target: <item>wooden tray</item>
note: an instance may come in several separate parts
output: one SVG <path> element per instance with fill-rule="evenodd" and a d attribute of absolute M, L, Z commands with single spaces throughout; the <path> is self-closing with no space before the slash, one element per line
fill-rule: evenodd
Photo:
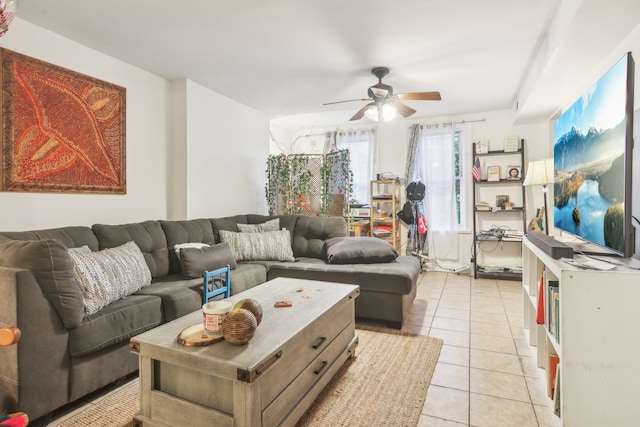
<path fill-rule="evenodd" d="M 190 326 L 181 331 L 177 338 L 178 343 L 184 346 L 204 346 L 212 344 L 223 340 L 224 339 L 222 335 L 217 336 L 213 336 L 207 335 L 204 331 L 204 327 L 202 323 Z"/>

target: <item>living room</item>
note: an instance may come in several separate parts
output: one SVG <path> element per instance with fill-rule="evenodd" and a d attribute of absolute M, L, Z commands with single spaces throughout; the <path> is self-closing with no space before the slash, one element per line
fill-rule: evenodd
<path fill-rule="evenodd" d="M 577 25 L 598 15 L 602 28 L 573 34 L 550 24 L 548 38 L 540 41 L 526 66 L 532 71 L 518 76 L 520 92 L 512 93 L 513 97 L 493 107 L 475 110 L 459 107 L 445 112 L 429 105 L 423 115 L 377 124 L 364 119 L 359 122 L 348 122 L 349 117 L 364 105 L 357 102 L 323 110 L 321 103 L 364 96 L 368 85 L 377 82 L 368 70 L 374 65 L 389 65 L 389 82 L 402 67 L 394 63 L 360 65 L 357 79 L 361 83 L 361 94 L 326 90 L 324 98 L 309 114 L 276 115 L 199 84 L 196 76 L 167 76 L 154 73 L 120 59 L 117 52 L 90 47 L 69 35 L 65 36 L 20 16 L 20 8 L 8 32 L 0 38 L 0 47 L 112 83 L 126 88 L 126 194 L 79 194 L 23 192 L 0 192 L 1 231 L 20 231 L 79 225 L 132 223 L 152 219 L 175 220 L 220 217 L 242 213 L 267 213 L 264 191 L 266 158 L 281 151 L 278 146 L 290 148 L 299 135 L 348 128 L 371 127 L 376 129 L 378 143 L 374 167 L 377 173 L 390 172 L 401 177 L 404 173 L 411 124 L 431 125 L 454 122 L 465 123 L 466 162 L 470 169 L 472 142 L 488 139 L 491 149 L 501 149 L 506 136 L 517 135 L 527 143 L 526 160 L 533 161 L 552 156 L 552 120 L 601 74 L 628 51 L 640 58 L 640 26 L 637 17 L 638 6 L 632 1 L 619 1 L 603 6 L 597 0 L 547 3 L 551 14 L 548 21 Z M 585 60 L 590 70 L 572 80 L 573 69 L 555 76 L 549 72 L 567 65 L 557 57 L 574 48 L 582 52 L 591 51 L 593 57 Z M 449 261 L 457 266 L 468 264 L 473 237 L 470 227 L 457 235 L 457 257 Z M 528 221 L 543 204 L 542 192 L 533 187 L 526 190 Z M 440 90 L 406 80 L 401 91 Z M 536 111 L 536 98 L 544 98 L 552 110 Z M 254 81 L 261 82 L 262 72 L 247 58 L 243 63 L 248 68 L 256 67 Z M 470 85 L 483 85 L 482 79 L 463 75 Z M 495 1 L 493 13 L 500 14 L 501 3 Z M 506 289 L 511 285 L 498 282 L 491 286 Z M 296 71 L 289 70 L 291 80 L 297 79 Z M 470 200 L 472 191 L 469 187 L 465 197 Z M 25 5 L 35 8 L 28 0 L 22 0 Z M 100 40 L 91 40 L 98 47 Z M 521 99 L 519 93 L 530 95 Z"/>

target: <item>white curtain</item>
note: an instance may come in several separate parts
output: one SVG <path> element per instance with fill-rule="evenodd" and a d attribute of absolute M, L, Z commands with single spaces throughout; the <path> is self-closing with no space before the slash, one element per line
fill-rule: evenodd
<path fill-rule="evenodd" d="M 462 191 L 456 193 L 456 185 L 460 185 L 461 180 L 457 180 L 456 157 L 460 168 L 464 163 L 461 157 L 464 151 L 462 141 L 456 147 L 456 129 L 453 124 L 446 123 L 439 125 L 423 125 L 421 136 L 416 147 L 415 166 L 411 179 L 413 181 L 422 181 L 426 187 L 424 203 L 426 217 L 429 228 L 428 238 L 430 258 L 453 260 L 459 260 L 459 240 L 458 233 L 460 229 L 459 215 L 464 213 L 464 209 L 457 205 L 463 201 L 456 194 L 464 195 Z M 457 148 L 460 152 L 456 156 Z"/>
<path fill-rule="evenodd" d="M 376 142 L 376 133 L 374 129 L 366 129 L 353 129 L 337 131 L 336 138 L 336 149 L 349 149 L 350 153 L 350 165 L 353 176 L 353 197 L 358 203 L 365 204 L 369 203 L 370 182 L 373 178 L 374 174 L 374 157 Z"/>

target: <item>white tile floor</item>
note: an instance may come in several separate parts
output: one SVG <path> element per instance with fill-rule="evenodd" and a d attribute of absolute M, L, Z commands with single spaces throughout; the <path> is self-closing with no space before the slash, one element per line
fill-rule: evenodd
<path fill-rule="evenodd" d="M 414 304 L 402 330 L 442 338 L 444 343 L 439 360 L 429 387 L 419 426 L 519 426 L 555 426 L 560 424 L 551 409 L 551 401 L 546 395 L 546 383 L 543 370 L 536 367 L 533 348 L 528 345 L 527 335 L 523 328 L 521 282 L 486 279 L 473 279 L 468 276 L 451 273 L 428 272 L 421 275 Z"/>

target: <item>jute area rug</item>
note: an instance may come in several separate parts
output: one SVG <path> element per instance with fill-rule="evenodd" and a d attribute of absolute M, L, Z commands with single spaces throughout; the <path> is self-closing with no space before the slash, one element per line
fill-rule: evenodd
<path fill-rule="evenodd" d="M 370 426 L 417 426 L 428 388 L 442 347 L 442 340 L 430 337 L 409 335 L 387 330 L 382 331 L 358 325 L 356 334 L 359 338 L 359 344 L 356 349 L 356 357 L 347 361 L 296 425 L 301 427 Z M 139 409 L 139 382 L 135 379 L 50 425 L 54 427 L 127 427 L 132 425 L 132 419 Z"/>

